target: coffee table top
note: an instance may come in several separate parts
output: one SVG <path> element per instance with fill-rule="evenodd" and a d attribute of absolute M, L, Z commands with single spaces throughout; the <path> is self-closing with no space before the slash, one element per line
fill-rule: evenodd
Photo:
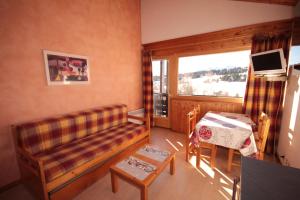
<path fill-rule="evenodd" d="M 165 167 L 165 166 L 169 164 L 171 159 L 175 156 L 175 152 L 167 150 L 164 150 L 156 146 L 150 145 L 146 145 L 139 149 L 134 153 L 130 156 L 117 163 L 117 164 L 111 167 L 111 170 L 120 175 L 124 178 L 134 182 L 139 185 L 149 185 L 155 178 Z"/>

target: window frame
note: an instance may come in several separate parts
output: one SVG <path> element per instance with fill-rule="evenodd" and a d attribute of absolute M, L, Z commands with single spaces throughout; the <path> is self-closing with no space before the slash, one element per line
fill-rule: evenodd
<path fill-rule="evenodd" d="M 169 59 L 163 58 L 152 58 L 151 62 L 155 61 L 166 60 L 167 60 L 167 90 L 166 92 L 168 95 L 169 91 Z M 161 78 L 160 82 L 162 82 L 162 72 L 161 74 L 162 70 L 162 66 L 159 67 L 161 67 L 160 70 L 160 74 Z M 162 84 L 160 84 L 160 93 L 164 93 L 162 91 Z M 153 71 L 153 68 L 152 69 Z M 153 75 L 152 76 L 153 78 Z M 153 92 L 154 94 L 154 91 Z"/>
<path fill-rule="evenodd" d="M 155 125 L 156 125 L 168 128 L 170 125 L 169 126 L 170 109 L 170 75 L 170 57 L 166 56 L 152 56 L 151 63 L 154 61 L 165 60 L 167 60 L 167 89 L 166 93 L 168 96 L 168 112 L 167 117 L 158 116 L 154 115 L 153 118 L 154 116 Z M 164 93 L 159 93 L 162 94 L 166 94 Z M 154 96 L 154 92 L 153 90 L 153 94 Z M 154 103 L 153 106 L 154 108 Z"/>
<path fill-rule="evenodd" d="M 210 51 L 201 50 L 203 51 L 191 51 L 187 53 L 178 53 L 175 55 L 176 59 L 176 88 L 174 85 L 176 92 L 176 93 L 173 97 L 174 99 L 185 100 L 191 100 L 196 101 L 194 100 L 207 101 L 221 102 L 236 103 L 243 103 L 244 99 L 244 97 L 233 97 L 219 96 L 199 95 L 182 95 L 178 94 L 178 82 L 179 58 L 181 57 L 185 57 L 196 56 L 212 54 L 225 53 L 240 51 L 250 50 L 251 52 L 251 47 L 244 47 L 242 48 L 236 48 L 224 49 L 220 50 L 220 49 L 214 51 L 208 50 Z M 246 81 L 247 84 L 248 79 L 248 75 Z M 250 66 L 250 61 L 249 64 Z"/>

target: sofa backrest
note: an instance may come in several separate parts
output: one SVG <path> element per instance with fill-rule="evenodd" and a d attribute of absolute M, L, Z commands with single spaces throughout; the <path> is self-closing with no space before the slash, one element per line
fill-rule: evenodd
<path fill-rule="evenodd" d="M 19 125 L 16 127 L 18 143 L 19 146 L 24 149 L 31 154 L 36 154 L 80 138 L 82 138 L 88 135 L 96 133 L 100 131 L 111 127 L 120 125 L 127 122 L 127 114 L 128 110 L 126 105 L 121 104 L 117 105 L 107 106 L 99 108 L 76 113 L 65 115 L 55 118 L 47 119 L 40 121 L 23 124 Z"/>

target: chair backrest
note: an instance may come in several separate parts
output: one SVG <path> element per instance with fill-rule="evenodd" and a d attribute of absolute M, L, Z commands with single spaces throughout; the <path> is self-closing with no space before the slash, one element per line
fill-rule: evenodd
<path fill-rule="evenodd" d="M 200 109 L 200 105 L 198 105 L 194 108 L 196 117 L 196 122 L 200 121 L 201 117 L 200 114 L 201 116 Z"/>
<path fill-rule="evenodd" d="M 197 120 L 196 122 L 196 112 L 194 108 L 192 111 L 190 111 L 187 115 L 187 121 L 188 127 L 187 131 L 188 129 L 187 134 L 188 136 L 192 133 L 195 128 Z"/>
<path fill-rule="evenodd" d="M 267 114 L 266 114 L 263 112 L 262 111 L 259 117 L 258 128 L 258 133 L 260 145 L 258 150 L 259 150 L 260 153 L 263 153 L 265 150 L 266 142 L 268 137 L 270 126 L 270 119 Z"/>

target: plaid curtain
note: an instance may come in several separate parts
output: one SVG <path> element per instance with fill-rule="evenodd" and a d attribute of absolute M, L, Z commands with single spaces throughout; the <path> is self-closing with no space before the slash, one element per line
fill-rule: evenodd
<path fill-rule="evenodd" d="M 151 51 L 143 51 L 142 56 L 143 84 L 143 97 L 145 113 L 150 115 L 150 124 L 153 125 L 153 90 L 152 71 L 152 60 Z"/>
<path fill-rule="evenodd" d="M 278 136 L 280 129 L 282 109 L 282 103 L 284 91 L 285 83 L 284 81 L 267 81 L 261 78 L 255 78 L 253 75 L 252 69 L 253 68 L 249 67 L 248 74 L 248 79 L 247 83 L 243 109 L 244 113 L 250 115 L 253 121 L 257 124 L 258 120 L 259 113 L 262 111 L 266 113 L 270 117 L 271 121 L 270 129 L 266 147 L 266 153 L 275 153 L 277 148 Z M 252 40 L 252 47 L 251 52 L 252 54 L 275 49 L 282 48 L 286 59 L 288 59 L 288 56 L 291 38 L 290 35 L 280 35 L 278 36 L 254 36 Z"/>

